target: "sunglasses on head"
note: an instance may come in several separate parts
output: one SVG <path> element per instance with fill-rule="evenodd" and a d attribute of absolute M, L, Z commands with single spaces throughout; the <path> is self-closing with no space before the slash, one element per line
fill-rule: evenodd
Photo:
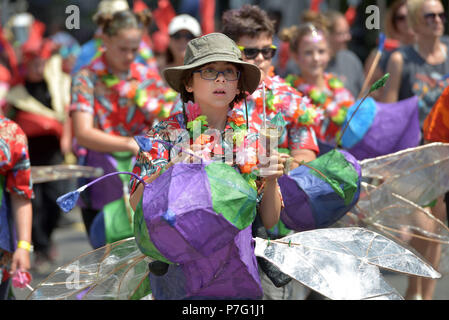
<path fill-rule="evenodd" d="M 176 33 L 170 36 L 170 37 L 176 40 L 183 39 L 185 39 L 189 41 L 194 39 L 196 37 L 193 34 L 189 33 Z"/>
<path fill-rule="evenodd" d="M 430 13 L 424 14 L 424 18 L 428 20 L 432 20 L 435 21 L 437 16 L 439 17 L 442 22 L 445 22 L 446 20 L 446 15 L 443 11 L 442 13 Z"/>
<path fill-rule="evenodd" d="M 262 53 L 263 57 L 267 60 L 271 59 L 275 55 L 277 48 L 274 44 L 269 47 L 265 47 L 261 49 L 257 48 L 247 48 L 242 46 L 238 46 L 239 48 L 243 53 L 247 59 L 254 59 L 259 55 L 257 54 Z"/>

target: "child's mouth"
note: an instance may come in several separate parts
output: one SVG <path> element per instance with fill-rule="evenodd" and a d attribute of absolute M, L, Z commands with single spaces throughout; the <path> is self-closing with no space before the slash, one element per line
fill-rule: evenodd
<path fill-rule="evenodd" d="M 217 89 L 218 90 L 214 90 L 213 93 L 214 95 L 218 95 L 221 96 L 226 94 L 226 91 L 225 90 Z"/>

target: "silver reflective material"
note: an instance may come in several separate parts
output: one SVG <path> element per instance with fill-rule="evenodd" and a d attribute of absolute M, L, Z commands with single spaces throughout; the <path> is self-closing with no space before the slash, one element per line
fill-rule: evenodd
<path fill-rule="evenodd" d="M 379 267 L 397 272 L 433 278 L 438 278 L 442 276 L 425 262 L 410 251 L 393 241 L 375 232 L 362 228 L 329 228 L 297 233 L 278 240 L 267 240 L 256 238 L 256 255 L 268 260 L 274 264 L 283 272 L 310 288 L 329 298 L 342 300 L 351 299 L 377 299 L 398 300 L 402 299 L 399 293 L 385 282 L 380 273 Z"/>
<path fill-rule="evenodd" d="M 388 185 L 391 192 L 399 195 L 421 206 L 428 204 L 444 193 L 449 190 L 449 144 L 441 143 L 433 143 L 422 146 L 408 149 L 392 154 L 372 159 L 361 160 L 362 174 L 363 178 L 371 178 L 378 179 L 382 185 Z"/>
<path fill-rule="evenodd" d="M 43 183 L 53 181 L 75 178 L 94 178 L 99 177 L 103 175 L 103 169 L 98 167 L 94 167 L 77 165 L 52 165 L 50 166 L 31 166 L 31 170 L 32 180 L 34 184 Z"/>
<path fill-rule="evenodd" d="M 414 251 L 409 245 L 410 239 L 417 238 L 441 245 L 442 252 L 439 269 L 442 274 L 449 274 L 449 229 L 445 223 L 434 216 L 429 208 L 423 208 L 449 190 L 449 144 L 441 143 L 433 143 L 415 148 L 408 149 L 392 154 L 372 159 L 361 160 L 362 174 L 365 180 L 372 184 L 363 183 L 359 201 L 352 210 L 335 225 L 341 227 L 356 226 L 365 227 L 383 234 L 399 242 Z"/>
<path fill-rule="evenodd" d="M 49 299 L 53 300 L 112 299 L 117 300 L 130 299 L 148 275 L 148 263 L 153 261 L 142 254 L 137 245 L 134 238 L 129 238 L 105 246 L 82 255 L 68 264 L 57 269 L 51 274 L 32 291 L 27 298 L 33 300 L 42 300 Z"/>

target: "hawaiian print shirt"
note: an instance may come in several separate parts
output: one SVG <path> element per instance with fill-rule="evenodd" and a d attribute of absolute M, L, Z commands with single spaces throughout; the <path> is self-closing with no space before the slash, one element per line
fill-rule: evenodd
<path fill-rule="evenodd" d="M 30 163 L 26 136 L 20 127 L 14 122 L 0 115 L 0 175 L 5 176 L 6 192 L 13 193 L 31 199 L 33 196 L 33 192 Z"/>
<path fill-rule="evenodd" d="M 88 66 L 77 73 L 72 80 L 72 99 L 70 111 L 79 111 L 88 112 L 94 115 L 95 126 L 105 132 L 119 136 L 132 136 L 144 133 L 153 125 L 154 121 L 166 118 L 169 114 L 172 107 L 172 102 L 176 95 L 174 91 L 166 87 L 159 74 L 140 63 L 132 62 L 127 80 L 119 80 L 108 72 L 104 56 L 102 55 Z"/>
<path fill-rule="evenodd" d="M 278 143 L 279 148 L 289 152 L 300 149 L 305 149 L 314 151 L 318 153 L 319 150 L 314 132 L 310 126 L 316 122 L 316 114 L 314 108 L 307 99 L 304 99 L 301 94 L 291 87 L 279 76 L 267 77 L 264 82 L 265 86 L 266 115 L 267 121 L 271 121 L 279 112 L 285 121 L 285 125 Z M 250 130 L 255 132 L 259 131 L 263 122 L 263 85 L 261 84 L 255 92 L 247 98 L 248 117 Z M 245 103 L 242 102 L 238 105 L 234 106 L 234 108 L 245 115 Z"/>
<path fill-rule="evenodd" d="M 326 72 L 325 77 L 325 89 L 321 91 L 316 87 L 305 82 L 305 80 L 301 77 L 293 75 L 286 76 L 286 81 L 300 92 L 309 98 L 316 107 L 316 109 L 319 114 L 319 122 L 313 128 L 316 134 L 317 138 L 324 142 L 335 145 L 336 136 L 340 129 L 345 119 L 349 107 L 356 101 L 348 89 L 344 88 L 343 82 L 333 75 Z"/>
<path fill-rule="evenodd" d="M 286 123 L 278 143 L 278 148 L 288 153 L 295 150 L 302 149 L 312 150 L 318 153 L 319 151 L 314 131 L 310 127 L 318 121 L 318 116 L 313 105 L 297 91 L 287 83 L 280 76 L 266 77 L 265 84 L 266 116 L 268 121 L 271 121 L 279 112 Z M 246 104 L 248 111 L 249 132 L 257 132 L 260 130 L 263 120 L 263 85 L 261 84 L 255 92 L 246 98 Z M 243 101 L 232 108 L 246 119 L 245 102 Z M 182 110 L 182 102 L 179 98 L 173 107 L 172 114 Z"/>
<path fill-rule="evenodd" d="M 186 111 L 187 121 L 185 119 L 183 112 L 179 112 L 160 122 L 151 129 L 143 138 L 150 146 L 147 151 L 138 140 L 138 142 L 141 148 L 136 158 L 136 163 L 132 172 L 144 179 L 161 172 L 169 162 L 181 152 L 181 148 L 185 150 L 191 148 L 193 144 L 201 146 L 202 153 L 197 153 L 202 159 L 209 160 L 214 160 L 220 158 L 220 160 L 226 161 L 226 155 L 231 155 L 230 162 L 232 162 L 235 151 L 234 134 L 233 124 L 228 122 L 223 132 L 216 132 L 221 135 L 222 139 L 211 138 L 207 131 L 207 121 L 200 125 L 206 130 L 202 130 L 196 135 L 192 134 L 193 130 L 191 125 L 194 119 L 201 122 L 201 116 L 194 115 L 191 106 L 197 106 L 190 102 Z M 130 182 L 130 189 L 132 194 L 139 182 L 133 177 Z M 235 114 L 231 110 L 228 120 Z"/>

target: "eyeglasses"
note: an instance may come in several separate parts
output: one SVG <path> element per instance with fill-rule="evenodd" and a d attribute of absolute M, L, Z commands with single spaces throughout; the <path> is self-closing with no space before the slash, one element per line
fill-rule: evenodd
<path fill-rule="evenodd" d="M 430 13 L 424 14 L 424 18 L 427 20 L 430 20 L 435 21 L 437 16 L 438 16 L 443 23 L 446 21 L 446 15 L 443 11 L 442 13 Z"/>
<path fill-rule="evenodd" d="M 407 17 L 406 15 L 397 15 L 395 16 L 394 17 L 394 21 L 399 22 L 405 21 Z"/>
<path fill-rule="evenodd" d="M 200 73 L 201 78 L 204 80 L 215 80 L 218 78 L 219 74 L 223 74 L 224 78 L 228 81 L 235 81 L 239 79 L 241 74 L 240 71 L 236 71 L 233 69 L 227 69 L 223 71 L 218 71 L 214 69 L 208 68 L 207 69 L 203 69 L 194 71 L 193 73 Z"/>
<path fill-rule="evenodd" d="M 257 54 L 262 53 L 264 59 L 268 60 L 274 57 L 274 56 L 276 52 L 277 48 L 274 44 L 269 47 L 265 47 L 261 49 L 257 48 L 247 48 L 242 46 L 238 46 L 241 51 L 243 52 L 247 59 L 254 59 L 259 55 Z"/>
<path fill-rule="evenodd" d="M 196 37 L 193 34 L 189 33 L 176 33 L 170 36 L 173 39 L 177 40 L 181 39 L 185 39 L 189 41 L 194 39 Z"/>

